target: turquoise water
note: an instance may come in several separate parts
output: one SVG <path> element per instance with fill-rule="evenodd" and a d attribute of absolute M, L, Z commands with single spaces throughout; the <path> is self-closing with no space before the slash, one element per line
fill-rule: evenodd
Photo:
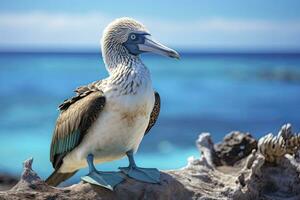
<path fill-rule="evenodd" d="M 144 139 L 136 157 L 137 163 L 142 166 L 149 167 L 157 167 L 161 169 L 179 168 L 185 166 L 187 157 L 192 155 L 200 156 L 194 144 L 200 132 L 211 132 L 214 140 L 219 140 L 227 133 L 232 130 L 247 131 L 258 137 L 271 131 L 276 132 L 281 125 L 287 122 L 291 122 L 296 130 L 300 131 L 300 54 L 198 54 L 183 54 L 181 60 L 174 60 L 156 56 L 143 56 L 144 61 L 151 71 L 154 86 L 161 96 L 162 100 L 161 115 L 156 125 Z M 51 141 L 52 131 L 58 112 L 56 108 L 63 100 L 72 95 L 72 91 L 77 87 L 107 76 L 101 57 L 96 53 L 0 53 L 0 158 L 1 162 L 0 169 L 16 174 L 20 173 L 22 167 L 21 162 L 30 156 L 34 157 L 34 169 L 45 178 L 52 170 L 49 160 L 49 146 Z M 127 165 L 127 160 L 123 160 L 98 166 L 99 169 L 108 170 Z"/>

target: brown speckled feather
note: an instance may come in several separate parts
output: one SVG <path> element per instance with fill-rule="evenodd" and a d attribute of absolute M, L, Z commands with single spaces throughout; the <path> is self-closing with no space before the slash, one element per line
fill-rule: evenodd
<path fill-rule="evenodd" d="M 160 106 L 161 102 L 160 101 L 160 97 L 158 92 L 155 92 L 155 101 L 153 109 L 151 113 L 149 123 L 147 128 L 145 132 L 145 135 L 149 132 L 152 127 L 153 127 L 157 120 L 160 112 Z"/>
<path fill-rule="evenodd" d="M 92 91 L 99 90 L 97 86 L 102 85 L 100 84 L 104 82 L 101 80 L 97 80 L 99 81 L 95 81 L 87 85 L 81 86 L 77 88 L 76 89 L 75 91 L 78 95 L 88 91 Z"/>
<path fill-rule="evenodd" d="M 77 96 L 64 101 L 64 103 L 59 106 L 61 112 L 57 120 L 51 144 L 50 159 L 52 163 L 54 168 L 57 169 L 61 166 L 63 158 L 67 153 L 75 148 L 79 144 L 89 128 L 97 118 L 104 107 L 105 103 L 105 98 L 102 91 L 96 90 L 97 89 L 89 90 L 88 89 L 81 92 L 77 92 Z"/>

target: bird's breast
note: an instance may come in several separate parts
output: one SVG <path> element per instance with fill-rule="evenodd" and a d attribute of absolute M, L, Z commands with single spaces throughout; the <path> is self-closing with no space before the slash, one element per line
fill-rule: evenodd
<path fill-rule="evenodd" d="M 137 94 L 127 95 L 122 96 L 112 99 L 110 100 L 112 101 L 107 101 L 107 108 L 110 112 L 114 113 L 119 116 L 119 120 L 124 124 L 124 126 L 135 128 L 140 125 L 145 126 L 144 124 L 149 122 L 149 118 L 153 108 L 154 102 L 154 93 L 147 95 L 146 94 L 142 95 Z M 141 121 L 142 119 L 143 123 L 141 125 Z M 144 127 L 145 129 L 148 127 Z"/>
<path fill-rule="evenodd" d="M 153 88 L 141 85 L 136 91 L 136 92 L 123 95 L 117 95 L 111 94 L 113 95 L 107 95 L 107 108 L 111 111 L 119 112 L 122 116 L 122 118 L 126 118 L 131 119 L 136 115 L 141 116 L 145 116 L 151 113 L 152 109 L 154 105 L 154 100 L 155 100 Z"/>
<path fill-rule="evenodd" d="M 145 103 L 140 105 L 139 105 L 133 109 L 124 109 L 122 112 L 120 109 L 120 116 L 121 120 L 127 122 L 127 125 L 130 127 L 134 126 L 134 124 L 137 120 L 137 118 L 143 117 L 147 118 L 147 117 L 149 114 L 149 109 L 147 103 Z"/>

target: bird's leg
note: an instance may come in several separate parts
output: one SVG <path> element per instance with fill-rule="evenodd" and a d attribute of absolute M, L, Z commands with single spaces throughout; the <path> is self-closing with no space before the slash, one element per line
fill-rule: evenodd
<path fill-rule="evenodd" d="M 160 172 L 155 168 L 141 168 L 136 166 L 133 155 L 133 151 L 131 150 L 126 153 L 127 156 L 129 161 L 129 166 L 127 167 L 120 167 L 119 169 L 124 173 L 130 177 L 137 180 L 144 182 L 151 183 L 160 183 Z"/>
<path fill-rule="evenodd" d="M 94 156 L 91 154 L 90 154 L 86 157 L 89 168 L 89 174 L 83 177 L 81 177 L 82 180 L 91 184 L 97 185 L 112 190 L 116 185 L 120 183 L 124 180 L 121 175 L 120 172 L 103 172 L 97 171 L 94 165 Z"/>
<path fill-rule="evenodd" d="M 94 156 L 91 154 L 90 153 L 87 157 L 87 161 L 89 169 L 89 173 L 91 173 L 95 171 L 97 171 L 95 167 L 93 162 L 94 160 Z"/>
<path fill-rule="evenodd" d="M 130 151 L 125 154 L 127 155 L 129 162 L 129 167 L 133 168 L 137 167 L 133 156 L 133 151 Z"/>

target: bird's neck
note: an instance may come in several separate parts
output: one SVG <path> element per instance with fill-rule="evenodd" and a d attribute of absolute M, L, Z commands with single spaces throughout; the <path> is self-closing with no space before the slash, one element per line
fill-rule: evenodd
<path fill-rule="evenodd" d="M 137 56 L 127 55 L 129 56 L 120 57 L 117 59 L 113 61 L 113 65 L 107 65 L 106 68 L 108 69 L 110 76 L 120 76 L 127 74 L 124 72 L 138 73 L 139 75 L 139 73 L 144 71 L 148 69 L 147 68 L 139 57 Z"/>
<path fill-rule="evenodd" d="M 125 84 L 134 84 L 138 86 L 143 86 L 141 85 L 147 84 L 152 81 L 151 80 L 150 73 L 148 69 L 138 57 L 136 59 L 132 59 L 127 62 L 123 63 L 120 64 L 110 72 L 110 76 L 112 83 L 117 85 L 120 84 L 120 85 Z"/>
<path fill-rule="evenodd" d="M 121 95 L 134 94 L 145 91 L 152 88 L 152 83 L 149 70 L 147 68 L 141 61 L 140 59 L 135 59 L 133 60 L 128 61 L 130 62 L 119 64 L 115 69 L 111 71 L 109 79 L 111 89 L 115 90 L 117 94 Z"/>
<path fill-rule="evenodd" d="M 120 91 L 125 94 L 130 93 L 135 93 L 141 88 L 148 87 L 152 87 L 151 79 L 149 70 L 147 68 L 143 63 L 139 56 L 132 55 L 128 53 L 124 46 L 120 45 L 120 46 L 109 46 L 102 48 L 102 52 L 104 61 L 107 69 L 109 73 L 109 79 L 112 87 Z"/>
<path fill-rule="evenodd" d="M 102 54 L 105 65 L 110 75 L 113 75 L 117 70 L 119 66 L 128 66 L 132 63 L 137 62 L 141 62 L 140 58 L 137 56 L 129 54 L 129 53 L 125 47 L 123 45 L 119 44 L 111 44 L 109 41 L 108 43 L 104 43 L 102 47 Z"/>

